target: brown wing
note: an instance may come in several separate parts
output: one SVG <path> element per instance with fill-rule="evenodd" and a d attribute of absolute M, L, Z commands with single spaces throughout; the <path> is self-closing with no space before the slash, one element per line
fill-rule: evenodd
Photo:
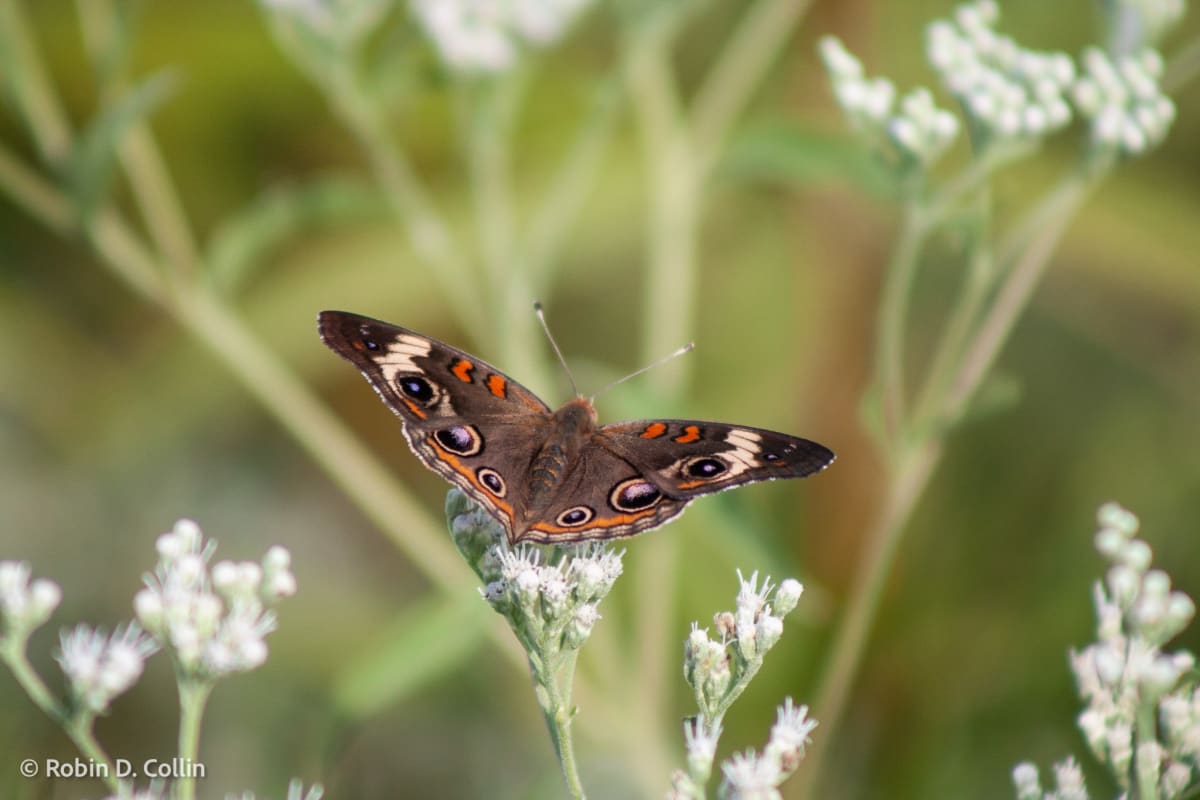
<path fill-rule="evenodd" d="M 834 452 L 816 442 L 769 430 L 694 420 L 643 420 L 604 425 L 598 435 L 603 444 L 631 464 L 668 496 L 688 499 L 758 481 L 804 477 L 821 471 L 835 460 Z"/>

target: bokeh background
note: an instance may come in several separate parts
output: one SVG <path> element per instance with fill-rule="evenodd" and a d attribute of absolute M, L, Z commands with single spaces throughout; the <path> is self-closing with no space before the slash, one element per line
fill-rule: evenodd
<path fill-rule="evenodd" d="M 51 230 L 6 196 L 0 197 L 0 558 L 26 560 L 65 589 L 60 612 L 31 642 L 32 660 L 57 688 L 56 628 L 84 620 L 109 628 L 131 616 L 131 598 L 154 560 L 153 539 L 180 517 L 192 517 L 219 543 L 218 558 L 254 559 L 275 542 L 291 549 L 300 592 L 283 607 L 266 666 L 218 686 L 203 730 L 204 798 L 247 787 L 277 798 L 291 775 L 325 783 L 331 797 L 559 797 L 561 780 L 526 675 L 498 653 L 495 615 L 450 614 L 473 621 L 466 631 L 436 624 L 453 594 L 434 587 L 211 348 L 108 270 L 80 238 Z M 1114 498 L 1139 514 L 1158 562 L 1195 598 L 1200 586 L 1200 81 L 1177 91 L 1178 121 L 1161 149 L 1118 170 L 1075 220 L 997 366 L 1016 400 L 960 428 L 911 523 L 827 770 L 823 797 L 1009 797 L 1011 765 L 1080 755 L 1097 797 L 1117 793 L 1084 755 L 1066 651 L 1092 640 L 1091 584 L 1103 567 L 1091 544 L 1096 506 Z M 830 31 L 902 87 L 933 81 L 921 57 L 922 26 L 951 9 L 947 2 L 873 3 L 813 3 L 722 147 L 702 208 L 686 383 L 662 393 L 654 377 L 625 384 L 598 402 L 601 419 L 690 416 L 735 421 L 808 435 L 839 452 L 837 465 L 812 481 L 767 484 L 697 502 L 679 523 L 627 543 L 631 574 L 659 536 L 678 540 L 669 573 L 620 580 L 578 668 L 616 714 L 638 714 L 643 614 L 664 602 L 671 611 L 654 649 L 668 669 L 660 728 L 642 732 L 676 766 L 684 759 L 677 721 L 693 711 L 678 665 L 689 623 L 733 605 L 736 569 L 802 578 L 809 590 L 760 676 L 729 716 L 721 753 L 762 746 L 781 698 L 810 699 L 880 492 L 880 465 L 858 414 L 871 365 L 879 285 L 896 226 L 896 205 L 879 189 L 832 101 L 814 42 Z M 125 69 L 136 79 L 170 67 L 176 86 L 148 119 L 222 301 L 262 344 L 364 442 L 436 521 L 447 488 L 407 451 L 397 422 L 353 371 L 318 342 L 314 318 L 321 308 L 350 309 L 425 332 L 492 360 L 555 405 L 570 395 L 544 344 L 510 359 L 484 331 L 525 325 L 526 297 L 493 296 L 465 310 L 415 257 L 404 229 L 373 187 L 373 165 L 302 71 L 282 52 L 258 6 L 239 0 L 138 3 Z M 540 299 L 585 392 L 644 363 L 646 320 L 680 300 L 646 286 L 647 193 L 645 152 L 619 79 L 616 13 L 600 2 L 530 68 L 513 129 L 510 180 L 519 215 L 535 205 L 598 87 L 610 81 L 617 96 L 611 137 Z M 393 50 L 390 131 L 456 234 L 473 242 L 472 202 L 455 97 L 436 56 L 401 6 L 372 52 Z M 71 743 L 4 675 L 0 675 L 0 797 L 101 797 L 99 783 L 25 781 L 15 770 L 20 758 L 72 757 Z M 72 125 L 83 127 L 101 105 L 80 32 L 80 2 L 20 2 Z M 169 665 L 161 656 L 97 729 L 110 754 L 137 759 L 173 752 L 177 711 Z M 597 730 L 581 697 L 576 747 L 593 797 L 640 797 L 648 747 L 625 729 Z M 1092 3 L 1005 3 L 1002 28 L 1032 46 L 1076 52 L 1095 35 Z M 674 60 L 683 96 L 698 84 L 747 3 L 715 3 L 691 15 Z M 1018 210 L 1078 157 L 1080 130 L 1072 128 L 996 182 L 1000 211 Z M 912 315 L 917 360 L 958 285 L 956 251 L 949 245 L 927 259 Z M 0 142 L 9 155 L 33 164 L 36 149 L 10 101 L 0 116 Z M 231 273 L 216 271 L 222 245 L 251 252 Z M 1166 50 L 1197 44 L 1195 12 Z M 328 190 L 307 202 L 287 200 L 318 183 Z M 132 201 L 117 180 L 110 201 L 127 210 Z M 475 585 L 462 579 L 457 597 L 474 603 Z M 1179 643 L 1200 646 L 1195 627 Z"/>

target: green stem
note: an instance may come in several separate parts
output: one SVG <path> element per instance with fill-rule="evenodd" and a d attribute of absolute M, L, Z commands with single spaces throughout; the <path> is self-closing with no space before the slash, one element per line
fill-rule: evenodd
<path fill-rule="evenodd" d="M 110 790 L 119 796 L 126 796 L 132 792 L 132 784 L 117 777 L 116 766 L 96 739 L 93 730 L 94 716 L 89 714 L 80 716 L 65 723 L 64 729 L 83 756 L 93 763 L 105 765 L 103 780 Z"/>
<path fill-rule="evenodd" d="M 192 764 L 199 763 L 199 741 L 201 725 L 207 700 L 213 688 L 213 682 L 181 677 L 179 683 L 180 718 L 178 746 L 178 754 L 184 764 Z M 195 800 L 195 781 L 189 770 L 176 780 L 174 788 L 174 797 L 178 800 Z"/>
<path fill-rule="evenodd" d="M 790 40 L 797 24 L 811 6 L 811 0 L 760 0 L 746 12 L 698 91 L 694 102 L 693 125 L 695 148 L 702 171 L 708 172 L 716 160 L 728 131 L 779 54 Z"/>
<path fill-rule="evenodd" d="M 54 721 L 65 726 L 69 723 L 70 716 L 66 710 L 53 695 L 29 662 L 25 654 L 27 640 L 26 636 L 18 637 L 11 635 L 0 639 L 0 656 L 9 666 L 18 684 L 43 712 Z"/>
<path fill-rule="evenodd" d="M 1157 743 L 1157 702 L 1141 702 L 1137 710 L 1135 720 L 1136 733 L 1135 738 L 1134 769 L 1136 777 L 1137 792 L 1136 796 L 1138 800 L 1158 800 L 1160 769 L 1152 769 L 1149 764 L 1143 764 L 1137 754 L 1143 747 Z"/>
<path fill-rule="evenodd" d="M 867 637 L 877 614 L 883 589 L 911 515 L 941 458 L 943 431 L 931 427 L 915 432 L 920 438 L 903 447 L 889 474 L 886 498 L 869 536 L 849 598 L 848 607 L 832 649 L 814 705 L 824 733 L 815 742 L 802 771 L 800 796 L 812 797 L 819 784 L 824 755 L 841 719 L 850 689 L 856 679 Z M 957 419 L 984 379 L 1016 323 L 1065 228 L 1093 184 L 1092 179 L 1079 176 L 1065 182 L 1053 195 L 1056 201 L 1044 204 L 1045 213 L 1038 218 L 1042 229 L 1027 243 L 1013 269 L 1009 271 L 981 324 L 963 350 L 952 380 L 930 404 L 935 419 Z"/>
<path fill-rule="evenodd" d="M 556 649 L 552 652 L 541 652 L 534 650 L 530 652 L 529 663 L 535 682 L 535 691 L 562 770 L 565 783 L 571 797 L 580 800 L 586 796 L 579 776 L 573 748 L 571 725 L 573 714 L 570 701 L 570 688 L 573 682 L 575 666 L 578 650 L 563 652 Z"/>
<path fill-rule="evenodd" d="M 879 316 L 876 327 L 876 357 L 874 393 L 881 405 L 885 453 L 889 460 L 894 460 L 903 444 L 901 440 L 905 424 L 904 349 L 907 315 L 912 287 L 917 270 L 918 256 L 929 229 L 923 207 L 914 201 L 906 209 L 892 256 L 885 270 Z"/>
<path fill-rule="evenodd" d="M 851 687 L 857 675 L 866 641 L 901 539 L 911 513 L 924 490 L 941 456 L 940 447 L 930 440 L 908 450 L 906 454 L 895 462 L 884 502 L 868 535 L 850 593 L 848 606 L 832 646 L 816 696 L 814 718 L 820 719 L 822 735 L 815 739 L 801 769 L 799 797 L 816 797 L 825 756 L 844 711 Z"/>
<path fill-rule="evenodd" d="M 69 160 L 73 148 L 71 131 L 66 116 L 50 82 L 18 0 L 0 0 L 0 71 L 10 72 L 9 80 L 15 94 L 17 104 L 29 128 L 31 136 L 44 161 L 56 168 L 61 167 Z"/>
<path fill-rule="evenodd" d="M 699 196 L 696 169 L 671 74 L 668 47 L 662 31 L 651 29 L 633 33 L 625 51 L 626 79 L 643 144 L 647 191 L 650 201 L 643 315 L 643 363 L 647 363 L 687 341 L 693 314 L 696 269 L 695 246 Z M 645 541 L 633 570 L 634 596 L 654 596 L 657 601 L 638 610 L 636 685 L 638 693 L 634 705 L 640 716 L 636 749 L 642 756 L 638 763 L 644 788 L 659 785 L 671 762 L 662 744 L 666 739 L 666 703 L 673 674 L 664 642 L 670 641 L 674 615 L 679 552 L 678 536 L 657 536 Z M 690 366 L 685 358 L 668 370 L 656 370 L 647 376 L 665 401 L 675 396 L 684 383 Z"/>
<path fill-rule="evenodd" d="M 140 121 L 130 125 L 119 146 L 119 156 L 127 174 L 134 199 L 162 261 L 185 274 L 194 274 L 198 267 L 197 246 L 181 202 L 148 126 Z M 110 38 L 117 35 L 117 26 L 111 23 L 115 13 L 109 0 L 76 0 L 83 38 L 92 58 L 94 74 L 102 74 L 102 61 L 112 45 Z M 114 100 L 124 88 L 124 81 L 118 81 L 102 88 L 101 102 Z"/>
<path fill-rule="evenodd" d="M 478 312 L 483 307 L 482 296 L 463 256 L 455 246 L 453 237 L 402 153 L 394 146 L 377 103 L 366 94 L 348 62 L 342 58 L 331 67 L 331 73 L 320 81 L 334 110 L 359 141 L 370 162 L 372 171 L 397 216 L 405 226 L 410 243 L 417 256 L 429 267 L 440 284 L 449 307 L 455 312 L 459 322 L 479 341 L 486 340 L 485 317 Z"/>
<path fill-rule="evenodd" d="M 7 663 L 17 683 L 41 710 L 52 720 L 61 725 L 80 753 L 92 763 L 104 767 L 103 779 L 110 791 L 116 793 L 131 788 L 117 777 L 115 765 L 94 736 L 92 728 L 94 716 L 90 714 L 73 715 L 56 698 L 30 664 L 25 653 L 27 637 L 8 636 L 0 639 L 0 659 Z"/>
<path fill-rule="evenodd" d="M 571 226 L 578 217 L 588 193 L 588 189 L 598 173 L 604 150 L 612 138 L 620 102 L 617 87 L 610 82 L 606 82 L 597 89 L 592 110 L 582 124 L 531 220 L 525 238 L 525 261 L 529 271 L 531 290 L 536 297 L 547 291 L 551 269 L 566 243 Z"/>

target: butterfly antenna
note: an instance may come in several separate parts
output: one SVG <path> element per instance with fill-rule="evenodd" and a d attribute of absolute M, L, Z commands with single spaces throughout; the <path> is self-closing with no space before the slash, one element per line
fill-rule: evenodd
<path fill-rule="evenodd" d="M 564 357 L 546 322 L 542 306 L 540 302 L 535 302 L 534 307 L 535 313 L 547 338 L 551 345 L 571 384 L 574 393 L 576 397 L 580 396 L 576 383 Z"/>
<path fill-rule="evenodd" d="M 694 342 L 691 342 L 679 348 L 673 352 L 649 364 L 608 384 L 592 395 L 591 400 L 593 401 L 602 394 L 622 383 L 657 367 L 677 357 L 685 354 L 696 348 Z"/>

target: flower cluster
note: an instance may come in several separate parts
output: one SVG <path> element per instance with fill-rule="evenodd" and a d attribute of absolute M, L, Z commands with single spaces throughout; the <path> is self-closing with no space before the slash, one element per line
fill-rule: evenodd
<path fill-rule="evenodd" d="M 1071 656 L 1071 664 L 1085 708 L 1077 722 L 1094 756 L 1108 767 L 1123 790 L 1151 791 L 1164 798 L 1178 798 L 1200 772 L 1200 691 L 1184 679 L 1195 669 L 1195 657 L 1187 651 L 1165 652 L 1162 647 L 1187 626 L 1195 614 L 1195 604 L 1185 593 L 1172 589 L 1169 575 L 1151 567 L 1152 553 L 1147 543 L 1135 537 L 1140 523 L 1133 514 L 1110 502 L 1099 509 L 1095 547 L 1111 564 L 1103 583 L 1096 583 L 1097 641 Z M 1040 797 L 1036 767 L 1023 763 L 1013 772 L 1020 799 Z M 1080 777 L 1077 794 L 1063 794 L 1061 787 L 1056 797 L 1086 797 Z M 1065 783 L 1060 766 L 1059 785 Z M 1158 717 L 1158 725 L 1145 723 Z"/>
<path fill-rule="evenodd" d="M 1085 72 L 1075 84 L 1073 92 L 1075 103 L 1083 116 L 1090 120 L 1092 141 L 1099 150 L 1127 155 L 1137 155 L 1160 143 L 1165 137 L 1175 116 L 1175 105 L 1162 93 L 1159 83 L 1163 68 L 1162 59 L 1155 50 L 1145 50 L 1137 55 L 1113 59 L 1097 49 L 1091 48 L 1084 53 L 1083 61 Z"/>
<path fill-rule="evenodd" d="M 721 787 L 721 797 L 733 800 L 774 800 L 781 797 L 778 788 L 796 769 L 802 759 L 812 731 L 818 723 L 807 717 L 807 706 L 794 707 L 791 698 L 786 698 L 783 706 L 778 709 L 777 721 L 772 727 L 768 743 L 761 755 L 756 755 L 754 750 L 738 753 L 722 764 L 723 781 Z"/>
<path fill-rule="evenodd" d="M 972 131 L 981 146 L 996 142 L 1031 141 L 1063 128 L 1070 122 L 1071 112 L 1065 96 L 1075 77 L 1074 63 L 1066 53 L 1041 53 L 1020 46 L 1012 38 L 996 33 L 994 27 L 999 17 L 999 8 L 994 0 L 978 0 L 957 7 L 952 20 L 937 20 L 927 28 L 927 57 L 947 88 L 958 100 L 972 126 Z"/>
<path fill-rule="evenodd" d="M 62 593 L 58 585 L 48 579 L 38 579 L 30 582 L 30 569 L 28 563 L 9 561 L 0 561 L 0 621 L 3 625 L 0 631 L 3 635 L 0 640 L 14 647 L 22 646 L 30 633 L 48 620 L 61 601 Z"/>
<path fill-rule="evenodd" d="M 590 0 L 508 0 L 504 2 L 493 0 L 412 0 L 412 10 L 444 61 L 453 69 L 470 72 L 501 72 L 511 67 L 517 60 L 522 45 L 548 45 L 559 38 Z"/>
<path fill-rule="evenodd" d="M 265 636 L 276 628 L 276 617 L 268 608 L 296 591 L 295 579 L 290 570 L 290 555 L 285 548 L 273 546 L 260 563 L 222 561 L 207 569 L 216 543 L 204 541 L 199 525 L 183 519 L 155 542 L 159 558 L 154 574 L 145 576 L 146 587 L 135 596 L 135 609 L 141 624 L 170 651 L 184 674 L 209 678 L 256 668 L 267 658 Z"/>
<path fill-rule="evenodd" d="M 776 590 L 768 577 L 759 588 L 757 571 L 747 580 L 738 572 L 739 588 L 734 611 L 721 611 L 714 616 L 714 625 L 721 637 L 716 641 L 694 623 L 685 644 L 684 675 L 695 694 L 700 714 L 683 725 L 688 769 L 674 772 L 668 797 L 677 800 L 705 798 L 724 715 L 760 668 L 765 655 L 782 636 L 783 618 L 795 608 L 804 589 L 796 579 L 785 579 Z M 789 697 L 780 708 L 767 745 L 760 756 L 752 750 L 735 755 L 721 767 L 724 778 L 721 788 L 722 798 L 779 798 L 778 786 L 797 769 L 816 722 L 807 718 L 807 706 L 795 707 Z"/>
<path fill-rule="evenodd" d="M 480 593 L 496 611 L 505 617 L 526 646 L 573 650 L 581 646 L 600 617 L 597 608 L 622 572 L 623 551 L 617 552 L 598 544 L 582 545 L 563 551 L 555 563 L 542 563 L 542 550 L 524 544 L 513 550 L 508 549 L 502 528 L 492 517 L 458 490 L 451 490 L 447 499 L 446 510 L 452 537 L 457 548 L 485 584 Z"/>
<path fill-rule="evenodd" d="M 522 546 L 513 551 L 497 545 L 492 555 L 499 566 L 499 574 L 481 592 L 496 610 L 510 620 L 521 636 L 535 642 L 556 641 L 563 649 L 578 649 L 589 636 L 593 626 L 600 616 L 596 608 L 622 571 L 622 554 L 598 545 L 580 547 L 575 555 L 566 557 L 554 564 L 540 562 L 542 553 L 534 547 Z"/>
<path fill-rule="evenodd" d="M 1035 765 L 1024 761 L 1013 769 L 1013 778 L 1018 800 L 1087 800 L 1088 795 L 1082 772 L 1074 758 L 1069 758 L 1054 766 L 1055 788 L 1047 793 L 1043 791 L 1038 770 Z"/>
<path fill-rule="evenodd" d="M 110 637 L 106 637 L 102 632 L 81 624 L 72 630 L 60 633 L 60 649 L 57 659 L 70 685 L 74 707 L 92 715 L 106 711 L 112 699 L 132 687 L 141 676 L 147 658 L 158 650 L 158 645 L 140 629 L 136 622 L 116 629 Z"/>
<path fill-rule="evenodd" d="M 698 706 L 706 718 L 717 718 L 717 710 L 727 701 L 730 690 L 743 685 L 748 672 L 752 674 L 761 664 L 763 656 L 779 640 L 783 630 L 782 617 L 794 609 L 803 590 L 802 585 L 793 579 L 784 580 L 776 591 L 768 577 L 759 589 L 757 571 L 747 581 L 738 571 L 740 586 L 736 601 L 736 610 L 721 612 L 714 616 L 714 625 L 720 635 L 720 640 L 711 639 L 707 631 L 694 624 L 685 646 L 685 678 L 696 694 Z"/>
<path fill-rule="evenodd" d="M 854 127 L 890 162 L 905 166 L 928 167 L 947 150 L 958 134 L 959 122 L 950 112 L 937 108 L 928 89 L 918 87 L 899 101 L 899 112 L 894 111 L 896 90 L 892 82 L 885 78 L 866 78 L 861 62 L 835 37 L 822 37 L 819 47 L 822 58 L 830 74 L 836 98 Z"/>

